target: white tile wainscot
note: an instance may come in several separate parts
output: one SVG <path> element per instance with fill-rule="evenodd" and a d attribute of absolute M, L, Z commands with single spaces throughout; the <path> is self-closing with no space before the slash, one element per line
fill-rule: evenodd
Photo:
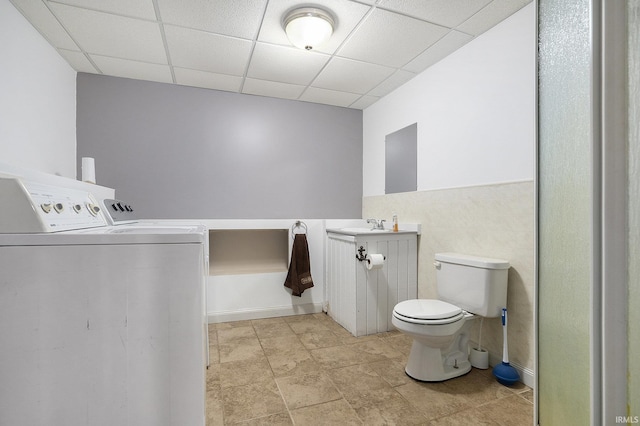
<path fill-rule="evenodd" d="M 371 334 L 393 330 L 391 317 L 394 306 L 400 301 L 417 298 L 417 233 L 411 231 L 349 235 L 339 230 L 327 229 L 327 271 L 326 278 L 328 297 L 328 314 L 356 337 Z M 382 269 L 367 270 L 365 261 L 359 261 L 356 256 L 361 245 L 365 250 L 365 254 L 383 254 L 386 258 Z"/>

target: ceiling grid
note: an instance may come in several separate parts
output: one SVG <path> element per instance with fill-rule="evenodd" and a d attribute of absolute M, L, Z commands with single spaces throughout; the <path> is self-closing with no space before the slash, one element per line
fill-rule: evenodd
<path fill-rule="evenodd" d="M 311 52 L 295 48 L 289 42 L 283 28 L 283 17 L 289 10 L 310 4 L 299 0 L 9 0 L 76 71 L 319 103 L 359 109 L 365 108 L 528 4 L 531 0 L 318 0 L 312 4 L 331 12 L 336 22 L 332 38 Z"/>

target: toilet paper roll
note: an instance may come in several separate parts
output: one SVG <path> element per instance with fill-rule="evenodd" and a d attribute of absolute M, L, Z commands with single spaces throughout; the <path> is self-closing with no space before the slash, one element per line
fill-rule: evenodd
<path fill-rule="evenodd" d="M 383 267 L 385 258 L 382 254 L 367 254 L 366 257 L 366 268 L 369 270 L 373 270 L 380 269 Z"/>
<path fill-rule="evenodd" d="M 95 172 L 95 162 L 94 158 L 88 157 L 82 157 L 82 181 L 95 184 L 96 183 Z"/>

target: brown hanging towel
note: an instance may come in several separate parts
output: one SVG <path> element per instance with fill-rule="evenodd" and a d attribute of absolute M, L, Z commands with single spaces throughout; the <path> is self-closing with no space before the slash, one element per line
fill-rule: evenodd
<path fill-rule="evenodd" d="M 305 234 L 296 234 L 294 239 L 291 257 L 291 261 L 286 279 L 284 283 L 284 286 L 292 290 L 292 295 L 300 297 L 305 290 L 314 286 L 310 271 L 310 265 L 307 240 Z"/>

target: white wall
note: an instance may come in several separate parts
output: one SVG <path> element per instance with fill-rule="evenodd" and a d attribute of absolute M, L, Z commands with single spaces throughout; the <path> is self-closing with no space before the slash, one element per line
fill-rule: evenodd
<path fill-rule="evenodd" d="M 385 193 L 384 156 L 384 136 L 414 123 L 418 123 L 418 168 L 417 191 L 529 180 L 534 177 L 535 81 L 535 6 L 531 3 L 509 18 L 422 73 L 365 110 L 363 114 L 363 196 L 381 195 Z"/>
<path fill-rule="evenodd" d="M 437 290 L 433 261 L 436 252 L 452 252 L 507 259 L 510 263 L 508 291 L 510 362 L 518 369 L 525 384 L 534 386 L 534 302 L 535 298 L 534 201 L 536 54 L 536 10 L 532 3 L 365 110 L 363 114 L 363 217 L 390 219 L 396 213 L 401 224 L 409 222 L 422 224 L 418 257 L 418 298 L 437 298 Z M 418 191 L 384 195 L 385 135 L 418 122 Z M 483 322 L 482 338 L 483 348 L 489 350 L 491 364 L 499 361 L 502 354 L 502 328 L 499 318 L 490 318 Z M 479 332 L 477 323 L 471 329 L 471 340 L 477 340 Z"/>
<path fill-rule="evenodd" d="M 72 178 L 76 178 L 76 73 L 57 52 L 26 20 L 8 0 L 0 0 L 0 57 L 3 61 L 0 70 L 0 161 L 6 163 Z"/>

